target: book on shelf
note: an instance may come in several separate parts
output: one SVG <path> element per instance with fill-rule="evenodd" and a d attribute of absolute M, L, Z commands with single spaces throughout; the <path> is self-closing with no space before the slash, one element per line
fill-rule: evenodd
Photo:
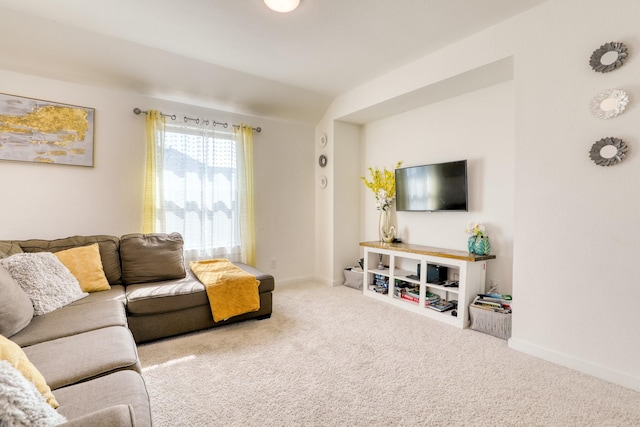
<path fill-rule="evenodd" d="M 435 310 L 439 312 L 442 312 L 453 309 L 457 306 L 453 302 L 445 300 L 441 300 L 439 301 L 438 301 L 428 305 L 427 307 L 431 309 Z"/>
<path fill-rule="evenodd" d="M 416 297 L 406 292 L 402 292 L 401 291 L 400 296 L 402 299 L 416 303 L 419 303 L 419 297 Z"/>

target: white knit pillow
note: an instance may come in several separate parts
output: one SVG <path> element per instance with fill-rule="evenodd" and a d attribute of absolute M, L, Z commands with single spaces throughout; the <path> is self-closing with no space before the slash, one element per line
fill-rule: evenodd
<path fill-rule="evenodd" d="M 2 264 L 12 277 L 22 288 L 32 301 L 34 308 L 34 316 L 46 314 L 82 298 L 87 297 L 88 293 L 83 292 L 77 280 L 52 252 L 39 252 L 37 253 L 20 253 L 0 260 Z"/>
<path fill-rule="evenodd" d="M 6 361 L 0 360 L 0 425 L 7 426 L 35 426 L 42 427 L 59 425 L 67 421 L 65 417 L 60 414 L 47 403 L 43 396 L 36 388 L 34 384 L 29 381 L 16 369 Z"/>

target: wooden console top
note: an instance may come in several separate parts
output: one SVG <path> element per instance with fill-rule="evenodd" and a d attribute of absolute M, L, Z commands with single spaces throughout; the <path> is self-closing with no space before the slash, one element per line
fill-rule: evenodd
<path fill-rule="evenodd" d="M 462 260 L 472 262 L 488 260 L 497 258 L 495 255 L 478 255 L 467 252 L 440 248 L 403 243 L 385 243 L 377 241 L 370 241 L 368 242 L 361 242 L 359 246 L 382 249 L 386 249 L 410 253 Z"/>

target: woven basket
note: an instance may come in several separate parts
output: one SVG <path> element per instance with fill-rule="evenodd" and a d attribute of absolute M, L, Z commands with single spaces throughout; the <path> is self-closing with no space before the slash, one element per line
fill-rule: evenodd
<path fill-rule="evenodd" d="M 470 328 L 477 331 L 481 332 L 506 340 L 511 337 L 511 313 L 502 313 L 494 312 L 475 307 L 471 305 L 469 306 L 470 318 Z"/>

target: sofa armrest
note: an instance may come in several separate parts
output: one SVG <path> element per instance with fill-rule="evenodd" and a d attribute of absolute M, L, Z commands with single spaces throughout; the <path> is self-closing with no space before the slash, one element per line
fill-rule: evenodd
<path fill-rule="evenodd" d="M 78 418 L 66 422 L 60 425 L 66 427 L 84 427 L 88 426 L 97 427 L 135 427 L 135 416 L 130 405 L 126 405 L 117 405 L 93 412 Z"/>

